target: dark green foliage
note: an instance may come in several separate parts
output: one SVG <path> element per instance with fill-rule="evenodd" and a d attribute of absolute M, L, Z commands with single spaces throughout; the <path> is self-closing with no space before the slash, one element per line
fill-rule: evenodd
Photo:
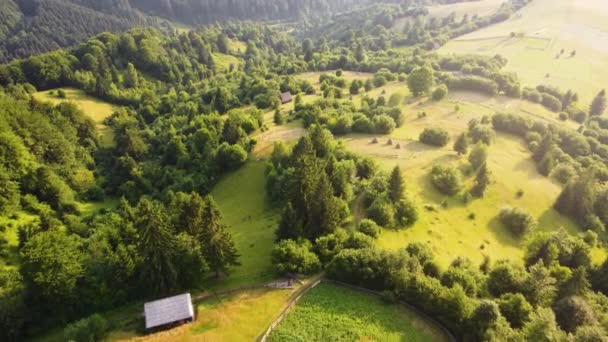
<path fill-rule="evenodd" d="M 446 97 L 448 93 L 448 89 L 447 86 L 442 84 L 442 85 L 439 86 L 433 91 L 432 98 L 435 101 L 440 101 Z"/>
<path fill-rule="evenodd" d="M 488 151 L 486 144 L 479 142 L 481 143 L 477 143 L 471 151 L 468 158 L 470 165 L 476 170 L 485 165 L 487 161 Z"/>
<path fill-rule="evenodd" d="M 440 128 L 425 128 L 419 137 L 419 141 L 425 144 L 440 147 L 446 146 L 449 141 L 450 137 L 448 132 Z"/>
<path fill-rule="evenodd" d="M 608 336 L 604 330 L 600 326 L 594 325 L 596 326 L 582 326 L 576 329 L 575 340 L 579 342 L 608 342 Z"/>
<path fill-rule="evenodd" d="M 601 115 L 605 112 L 608 105 L 606 94 L 605 90 L 602 90 L 597 94 L 592 103 L 590 107 L 589 114 L 592 116 L 596 116 Z"/>
<path fill-rule="evenodd" d="M 368 219 L 364 219 L 359 223 L 358 230 L 363 233 L 373 238 L 377 238 L 379 235 L 381 231 L 380 227 L 373 221 Z"/>
<path fill-rule="evenodd" d="M 310 242 L 306 240 L 301 240 L 297 242 L 293 240 L 281 240 L 274 248 L 272 252 L 272 260 L 278 271 L 283 273 L 285 272 L 297 274 L 311 274 L 317 272 L 320 268 L 321 265 L 318 256 L 312 252 L 312 246 Z"/>
<path fill-rule="evenodd" d="M 535 229 L 536 225 L 536 221 L 529 213 L 524 210 L 520 208 L 515 207 L 513 208 L 505 208 L 500 211 L 499 218 L 502 224 L 508 229 L 515 235 L 519 237 Z"/>
<path fill-rule="evenodd" d="M 493 296 L 498 297 L 508 293 L 513 293 L 522 292 L 527 275 L 525 270 L 522 266 L 506 261 L 500 261 L 492 268 L 488 275 L 487 286 L 489 291 Z"/>
<path fill-rule="evenodd" d="M 490 183 L 490 177 L 491 175 L 489 169 L 488 171 L 487 163 L 484 163 L 478 170 L 475 179 L 473 187 L 471 189 L 471 194 L 476 197 L 484 197 L 487 187 Z"/>
<path fill-rule="evenodd" d="M 463 155 L 467 155 L 470 143 L 469 139 L 466 133 L 462 133 L 461 136 L 460 134 L 454 144 L 453 149 L 457 152 L 459 156 Z"/>
<path fill-rule="evenodd" d="M 217 163 L 221 170 L 226 171 L 234 170 L 238 168 L 244 164 L 247 159 L 247 152 L 239 145 L 230 145 L 227 143 L 222 143 L 219 147 L 217 151 Z"/>
<path fill-rule="evenodd" d="M 533 311 L 533 307 L 532 306 L 521 293 L 508 293 L 502 296 L 501 296 L 498 302 L 500 311 L 513 328 L 522 328 L 526 322 L 528 322 Z"/>
<path fill-rule="evenodd" d="M 108 323 L 100 314 L 95 314 L 91 316 L 69 324 L 64 330 L 64 337 L 69 341 L 98 341 L 103 340 L 106 336 L 109 328 Z"/>
<path fill-rule="evenodd" d="M 446 195 L 452 196 L 457 194 L 461 190 L 462 186 L 462 178 L 460 172 L 456 169 L 452 167 L 448 166 L 440 165 L 434 165 L 431 171 L 431 181 L 434 186 L 442 193 Z"/>
<path fill-rule="evenodd" d="M 583 298 L 579 297 L 567 297 L 555 303 L 553 309 L 555 313 L 557 321 L 561 328 L 567 332 L 575 332 L 578 327 L 588 325 L 593 325 L 597 323 L 593 310 Z"/>
<path fill-rule="evenodd" d="M 403 198 L 405 191 L 405 186 L 403 176 L 399 167 L 397 165 L 391 173 L 389 180 L 388 189 L 388 193 L 390 200 L 394 203 L 398 202 Z"/>

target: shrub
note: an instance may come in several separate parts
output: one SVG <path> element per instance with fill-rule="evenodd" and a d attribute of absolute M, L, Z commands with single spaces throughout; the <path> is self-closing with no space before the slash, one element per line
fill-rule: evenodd
<path fill-rule="evenodd" d="M 367 211 L 369 219 L 373 220 L 377 224 L 384 227 L 393 227 L 394 223 L 395 211 L 391 203 L 384 197 L 380 196 L 373 201 L 371 205 Z"/>
<path fill-rule="evenodd" d="M 243 165 L 247 159 L 247 152 L 239 145 L 230 145 L 225 142 L 218 147 L 216 158 L 218 165 L 222 170 L 226 171 L 233 170 Z"/>
<path fill-rule="evenodd" d="M 562 184 L 567 184 L 577 173 L 575 168 L 571 164 L 567 163 L 560 163 L 552 169 L 551 173 L 551 177 L 553 178 Z"/>
<path fill-rule="evenodd" d="M 418 211 L 416 207 L 413 202 L 408 199 L 402 199 L 395 204 L 395 222 L 403 226 L 413 225 L 418 219 Z"/>
<path fill-rule="evenodd" d="M 306 240 L 299 241 L 297 242 L 293 240 L 282 240 L 273 249 L 271 257 L 274 264 L 279 272 L 287 272 L 299 274 L 311 274 L 317 272 L 320 268 L 321 265 L 318 256 L 312 252 L 312 246 L 310 242 Z"/>
<path fill-rule="evenodd" d="M 361 116 L 355 120 L 352 126 L 352 131 L 354 132 L 363 133 L 367 133 L 369 134 L 374 133 L 375 129 L 374 125 L 370 119 L 364 116 Z"/>
<path fill-rule="evenodd" d="M 499 219 L 514 235 L 520 236 L 525 234 L 535 228 L 536 222 L 532 215 L 520 208 L 506 208 L 502 209 L 499 215 Z"/>
<path fill-rule="evenodd" d="M 380 227 L 373 221 L 369 219 L 363 219 L 359 224 L 358 230 L 362 233 L 374 238 L 378 237 L 380 233 Z"/>
<path fill-rule="evenodd" d="M 59 89 L 57 92 L 57 96 L 62 99 L 63 99 L 67 98 L 67 94 L 66 93 L 63 89 Z"/>
<path fill-rule="evenodd" d="M 498 302 L 500 311 L 513 328 L 521 328 L 528 321 L 533 310 L 532 306 L 521 293 L 508 293 L 502 296 L 501 296 Z"/>
<path fill-rule="evenodd" d="M 446 146 L 449 141 L 450 137 L 448 132 L 440 128 L 425 128 L 423 132 L 420 134 L 419 139 L 422 143 L 429 145 L 440 147 Z"/>
<path fill-rule="evenodd" d="M 104 339 L 107 334 L 109 327 L 105 318 L 98 314 L 93 314 L 92 316 L 75 322 L 68 325 L 64 330 L 64 337 L 69 341 L 83 342 L 94 341 L 100 341 Z"/>
<path fill-rule="evenodd" d="M 569 117 L 568 113 L 564 112 L 560 112 L 559 115 L 559 119 L 562 121 L 566 121 L 570 118 Z"/>
<path fill-rule="evenodd" d="M 452 167 L 441 165 L 436 165 L 432 168 L 431 175 L 431 182 L 441 193 L 452 196 L 457 194 L 461 190 L 462 186 L 461 174 L 457 169 Z"/>
<path fill-rule="evenodd" d="M 443 99 L 447 96 L 448 92 L 448 90 L 447 86 L 442 84 L 442 85 L 439 86 L 433 91 L 432 98 L 435 101 L 439 101 Z"/>
<path fill-rule="evenodd" d="M 395 122 L 390 116 L 384 115 L 378 115 L 373 118 L 374 129 L 376 133 L 381 134 L 389 134 L 393 132 L 396 126 Z"/>
<path fill-rule="evenodd" d="M 562 104 L 560 100 L 554 96 L 550 94 L 546 93 L 541 93 L 542 98 L 541 102 L 543 106 L 554 112 L 560 112 L 562 109 Z"/>

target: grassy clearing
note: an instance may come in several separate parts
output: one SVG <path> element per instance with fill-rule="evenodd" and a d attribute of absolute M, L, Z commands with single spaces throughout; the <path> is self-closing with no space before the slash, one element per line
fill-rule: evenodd
<path fill-rule="evenodd" d="M 270 256 L 274 240 L 274 233 L 278 219 L 278 214 L 267 204 L 265 186 L 266 182 L 264 172 L 265 166 L 264 162 L 255 162 L 251 161 L 237 171 L 227 176 L 217 184 L 212 193 L 223 213 L 225 221 L 239 251 L 241 266 L 234 268 L 232 274 L 226 279 L 222 279 L 212 286 L 212 288 L 229 288 L 237 286 L 256 284 L 266 281 L 272 278 L 274 274 L 271 263 Z"/>
<path fill-rule="evenodd" d="M 462 54 L 471 53 L 493 55 L 498 53 L 510 60 L 506 69 L 517 73 L 525 85 L 551 84 L 566 89 L 572 89 L 579 92 L 582 103 L 588 104 L 594 95 L 605 86 L 605 81 L 608 77 L 608 71 L 603 64 L 608 54 L 608 7 L 604 0 L 588 0 L 584 1 L 566 0 L 535 0 L 504 22 L 469 34 L 450 42 L 440 49 L 439 53 L 449 54 L 453 53 Z M 512 32 L 524 36 L 521 38 L 510 38 Z M 577 51 L 576 57 L 571 58 L 569 53 L 573 50 Z M 556 58 L 562 48 L 566 51 L 560 58 Z"/>
<path fill-rule="evenodd" d="M 57 104 L 68 101 L 74 102 L 84 113 L 93 119 L 96 125 L 100 140 L 102 146 L 107 147 L 113 146 L 113 133 L 110 127 L 103 124 L 104 120 L 115 112 L 115 107 L 108 103 L 87 95 L 81 90 L 74 88 L 59 88 L 64 90 L 66 94 L 66 98 L 64 99 L 57 97 L 56 94 L 58 89 L 49 90 L 35 93 L 34 96 L 37 100 Z"/>
<path fill-rule="evenodd" d="M 11 268 L 16 267 L 19 263 L 19 254 L 18 247 L 19 243 L 18 234 L 18 228 L 33 221 L 37 217 L 24 212 L 16 212 L 11 218 L 0 216 L 0 239 L 4 239 L 6 242 L 4 249 L 0 248 L 0 271 L 4 268 Z"/>
<path fill-rule="evenodd" d="M 409 191 L 416 199 L 421 211 L 421 218 L 414 226 L 401 230 L 384 230 L 378 242 L 380 246 L 389 249 L 402 248 L 410 242 L 419 241 L 427 244 L 432 248 L 441 264 L 447 266 L 457 256 L 467 257 L 476 262 L 481 262 L 486 254 L 493 260 L 504 259 L 522 260 L 524 240 L 515 238 L 501 226 L 496 217 L 501 208 L 508 205 L 526 208 L 538 219 L 540 230 L 554 230 L 562 227 L 572 233 L 578 233 L 577 225 L 551 208 L 562 187 L 538 173 L 528 150 L 521 140 L 513 136 L 499 134 L 489 151 L 489 167 L 493 175 L 493 181 L 486 196 L 482 199 L 477 199 L 465 204 L 460 196 L 449 198 L 440 194 L 431 184 L 429 178 L 430 170 L 435 163 L 449 163 L 466 170 L 466 158 L 459 158 L 451 149 L 451 143 L 444 148 L 431 147 L 418 142 L 418 136 L 425 127 L 440 127 L 448 130 L 453 137 L 467 130 L 467 124 L 471 119 L 494 114 L 498 107 L 506 107 L 499 99 L 487 99 L 479 104 L 463 101 L 466 94 L 456 94 L 441 102 L 416 102 L 402 106 L 406 119 L 406 123 L 391 134 L 392 146 L 386 144 L 388 137 L 381 137 L 378 144 L 371 144 L 372 136 L 353 134 L 340 138 L 351 150 L 374 157 L 387 172 L 398 164 L 403 171 Z M 534 118 L 553 122 L 555 115 L 537 106 Z M 519 106 L 528 106 L 523 101 L 513 100 L 508 110 L 526 115 Z M 473 174 L 466 179 L 467 190 L 472 185 Z M 526 192 L 522 198 L 517 198 L 516 194 L 521 188 Z M 418 118 L 419 112 L 427 112 L 427 117 Z M 473 221 L 468 217 L 473 213 L 477 216 Z M 425 206 L 436 208 L 432 211 L 425 210 Z M 447 209 L 440 205 L 447 200 Z M 461 108 L 458 112 L 453 108 L 457 105 Z M 398 143 L 401 149 L 394 147 Z"/>
<path fill-rule="evenodd" d="M 213 53 L 213 59 L 217 70 L 221 72 L 228 72 L 232 66 L 236 68 L 243 63 L 243 60 L 237 57 L 231 55 L 219 53 Z"/>
<path fill-rule="evenodd" d="M 247 44 L 244 42 L 235 39 L 231 39 L 229 42 L 229 50 L 233 53 L 240 54 L 244 54 L 247 50 Z"/>
<path fill-rule="evenodd" d="M 447 339 L 437 327 L 421 318 L 415 313 L 401 306 L 386 304 L 378 297 L 339 286 L 322 283 L 308 292 L 294 309 L 270 336 L 270 341 L 292 341 L 296 340 L 311 341 L 447 341 Z"/>

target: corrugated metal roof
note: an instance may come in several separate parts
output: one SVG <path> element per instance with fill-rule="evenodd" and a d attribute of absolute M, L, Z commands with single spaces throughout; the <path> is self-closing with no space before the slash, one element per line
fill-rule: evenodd
<path fill-rule="evenodd" d="M 151 302 L 145 303 L 144 306 L 146 329 L 152 328 L 171 323 L 195 317 L 194 313 L 190 293 L 162 299 Z"/>
<path fill-rule="evenodd" d="M 290 92 L 287 92 L 280 94 L 281 102 L 284 103 L 291 102 L 293 100 L 292 96 Z"/>

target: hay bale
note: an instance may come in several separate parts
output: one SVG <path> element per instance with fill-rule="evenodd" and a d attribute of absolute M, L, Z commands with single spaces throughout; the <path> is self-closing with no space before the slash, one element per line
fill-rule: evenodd
<path fill-rule="evenodd" d="M 377 138 L 373 138 L 371 142 L 373 144 L 377 144 L 378 143 L 378 139 Z"/>
<path fill-rule="evenodd" d="M 399 143 L 397 144 L 396 145 L 396 149 L 400 149 L 401 147 Z"/>
<path fill-rule="evenodd" d="M 392 145 L 393 144 L 392 139 L 390 139 L 387 141 L 387 145 Z"/>

